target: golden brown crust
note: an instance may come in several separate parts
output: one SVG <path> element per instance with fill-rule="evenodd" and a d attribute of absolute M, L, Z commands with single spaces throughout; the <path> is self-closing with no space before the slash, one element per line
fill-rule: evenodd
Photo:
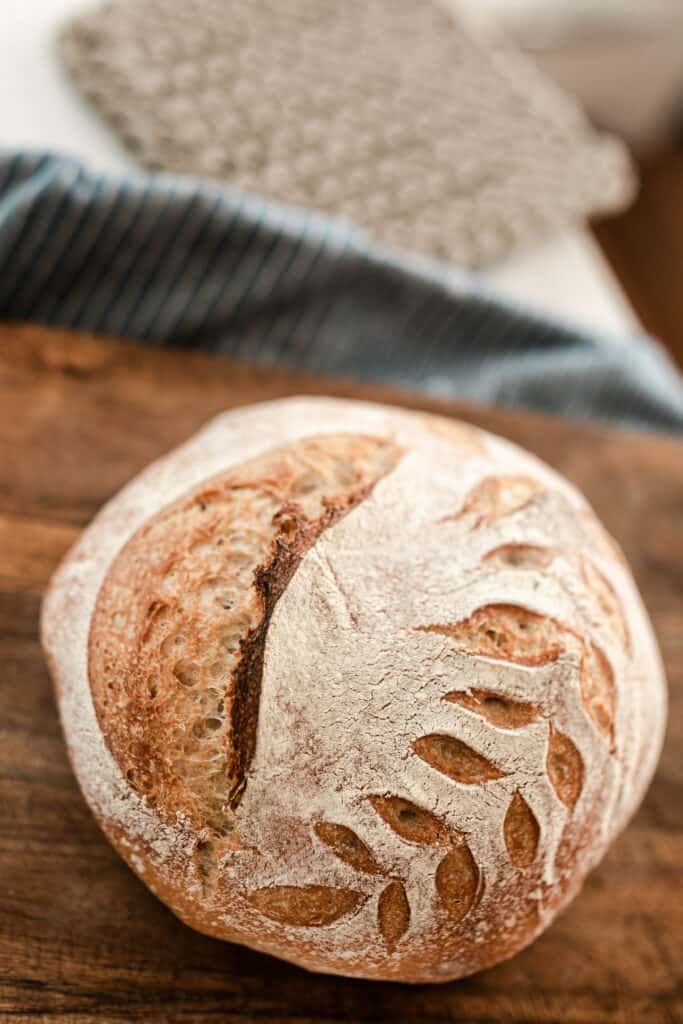
<path fill-rule="evenodd" d="M 380 439 L 349 435 L 306 439 L 253 460 L 207 482 L 166 509 L 134 535 L 112 565 L 98 597 L 90 632 L 90 682 L 100 727 L 130 784 L 169 821 L 179 812 L 188 816 L 195 827 L 222 835 L 233 831 L 234 811 L 240 801 L 255 748 L 265 638 L 274 608 L 307 550 L 327 528 L 366 497 L 378 479 L 394 466 L 400 455 L 397 447 Z"/>

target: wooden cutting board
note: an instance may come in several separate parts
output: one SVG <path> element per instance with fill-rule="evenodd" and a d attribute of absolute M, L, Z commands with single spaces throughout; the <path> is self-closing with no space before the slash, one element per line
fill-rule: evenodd
<path fill-rule="evenodd" d="M 358 386 L 245 367 L 221 360 L 27 328 L 0 328 L 0 911 L 0 1021 L 97 1022 L 317 1022 L 563 1022 L 673 1024 L 683 1017 L 683 443 L 651 435 L 610 431 L 534 415 L 436 403 Z M 671 715 L 666 750 L 645 803 L 571 908 L 531 947 L 508 962 L 472 978 L 441 986 L 382 985 L 310 974 L 270 958 L 192 933 L 149 893 L 110 848 L 82 800 L 66 758 L 47 671 L 37 642 L 40 598 L 55 564 L 102 503 L 150 460 L 180 442 L 220 409 L 299 392 L 367 397 L 456 414 L 521 443 L 558 468 L 583 489 L 627 553 L 657 629 L 671 686 Z"/>

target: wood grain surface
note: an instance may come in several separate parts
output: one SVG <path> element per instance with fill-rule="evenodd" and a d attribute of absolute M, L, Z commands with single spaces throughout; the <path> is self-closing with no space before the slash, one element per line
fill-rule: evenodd
<path fill-rule="evenodd" d="M 42 328 L 0 328 L 0 905 L 0 1021 L 95 1022 L 317 1022 L 563 1022 L 671 1024 L 683 1020 L 683 443 L 651 435 L 618 433 L 527 414 L 450 406 L 355 386 L 248 368 L 221 360 L 49 332 Z M 40 596 L 57 561 L 102 503 L 151 459 L 179 443 L 219 409 L 294 393 L 329 393 L 381 399 L 453 413 L 509 437 L 539 454 L 582 488 L 625 549 L 652 615 L 665 659 L 671 691 L 671 712 L 667 743 L 655 781 L 640 811 L 571 907 L 535 944 L 508 962 L 472 978 L 442 986 L 382 985 L 314 975 L 267 957 L 192 933 L 146 890 L 110 848 L 83 802 L 67 761 L 50 684 L 38 642 Z"/>

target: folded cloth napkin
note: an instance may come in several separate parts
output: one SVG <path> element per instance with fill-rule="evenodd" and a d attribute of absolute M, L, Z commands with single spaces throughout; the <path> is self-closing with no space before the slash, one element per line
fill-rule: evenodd
<path fill-rule="evenodd" d="M 514 249 L 593 213 L 619 209 L 633 193 L 633 175 L 622 144 L 595 131 L 572 98 L 561 93 L 510 45 L 493 33 L 476 30 L 458 0 L 163 0 L 109 0 L 78 16 L 62 34 L 62 53 L 75 80 L 146 169 L 211 177 L 280 202 L 308 207 L 355 222 L 380 244 L 416 250 L 430 257 L 472 266 L 488 265 Z"/>
<path fill-rule="evenodd" d="M 528 313 L 496 298 L 476 276 L 433 261 L 379 247 L 353 226 L 282 206 L 202 180 L 141 173 L 118 178 L 91 173 L 73 160 L 45 153 L 0 154 L 0 320 L 33 321 L 186 348 L 202 348 L 261 363 L 303 368 L 423 390 L 433 395 L 463 398 L 683 432 L 683 382 L 661 347 L 645 335 L 617 338 L 584 332 Z"/>

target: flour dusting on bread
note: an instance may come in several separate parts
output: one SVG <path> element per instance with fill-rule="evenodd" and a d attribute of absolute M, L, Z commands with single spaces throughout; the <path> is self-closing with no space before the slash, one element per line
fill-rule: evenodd
<path fill-rule="evenodd" d="M 183 446 L 147 469 L 105 507 L 61 566 L 45 602 L 43 631 L 70 753 L 85 796 L 110 839 L 140 876 L 183 920 L 207 934 L 238 941 L 314 969 L 365 977 L 425 981 L 460 977 L 509 956 L 534 938 L 570 900 L 639 802 L 655 768 L 665 721 L 665 692 L 656 642 L 627 566 L 582 497 L 552 470 L 515 446 L 462 423 L 360 403 L 302 397 L 226 412 Z"/>

